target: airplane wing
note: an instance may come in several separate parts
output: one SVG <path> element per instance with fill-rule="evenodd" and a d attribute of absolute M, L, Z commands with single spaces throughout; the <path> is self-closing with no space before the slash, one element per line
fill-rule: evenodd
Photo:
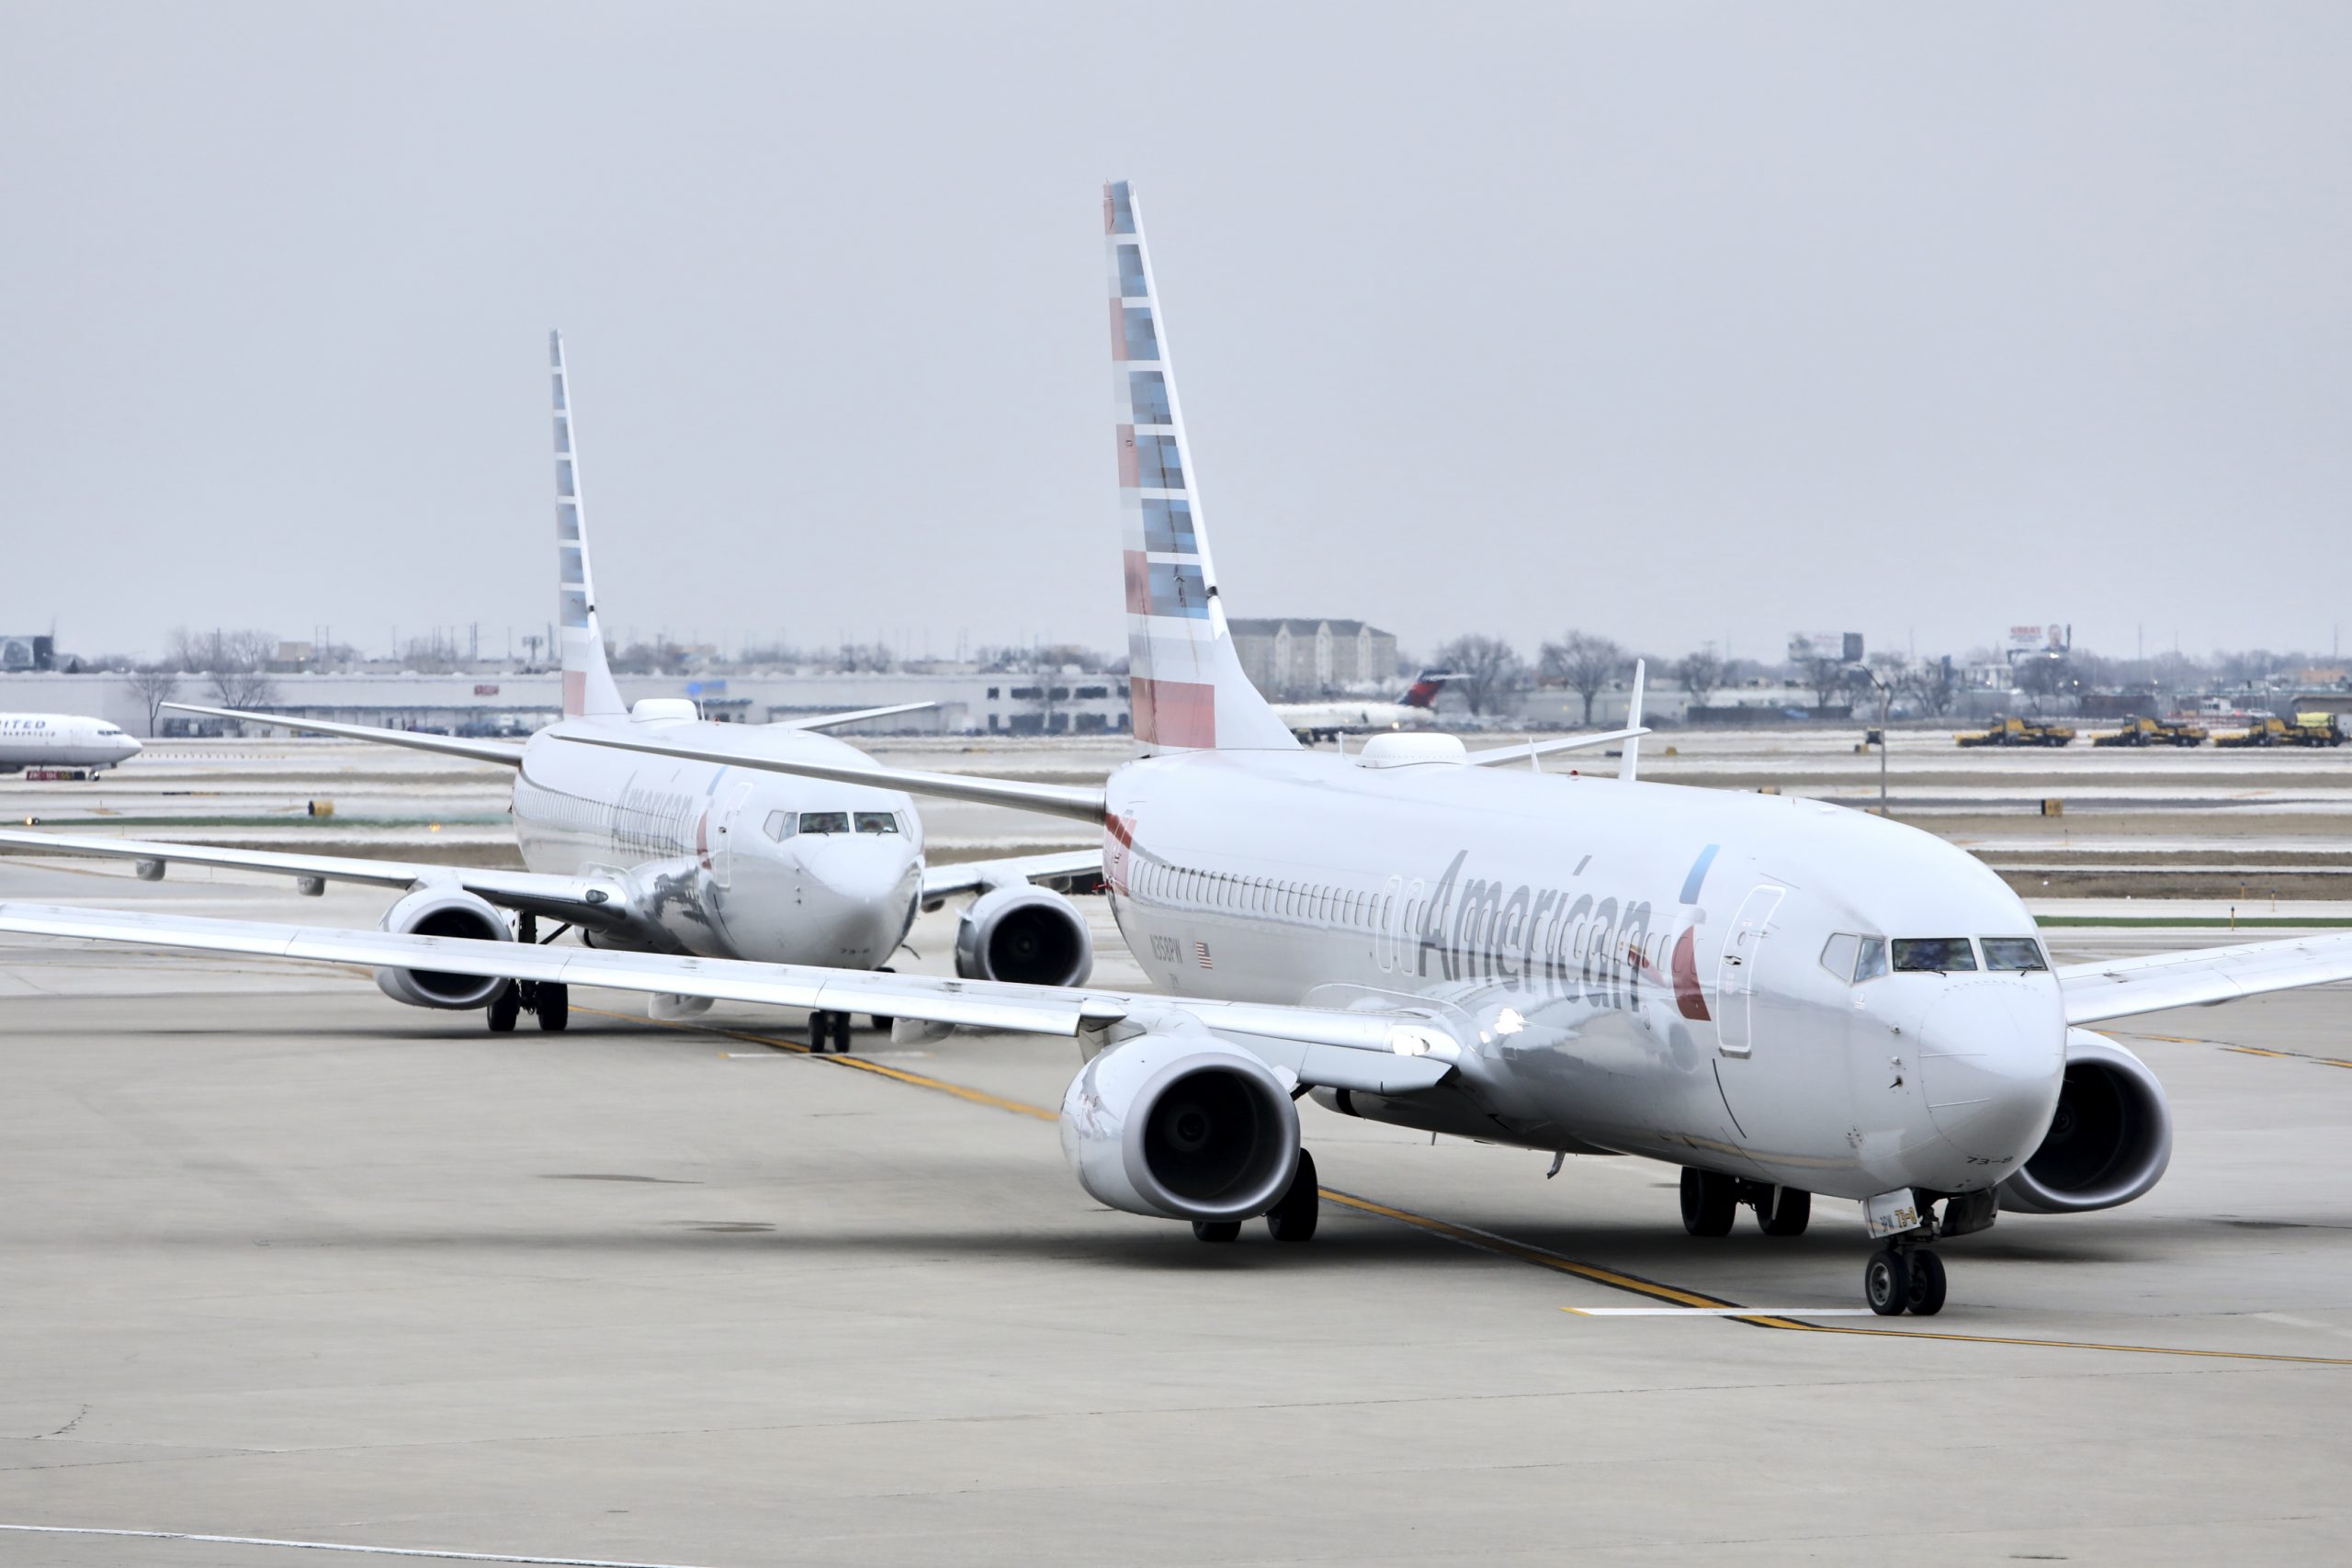
<path fill-rule="evenodd" d="M 2060 966 L 2057 971 L 2069 1024 L 2083 1024 L 2184 1006 L 2209 1005 L 2262 993 L 2352 979 L 2352 931 L 2220 948 L 2200 949 L 2128 959 Z"/>
<path fill-rule="evenodd" d="M 728 753 L 652 740 L 582 735 L 571 738 L 575 743 L 748 769 L 759 770 L 1023 809 L 1072 818 L 1100 828 L 1107 811 L 1103 789 L 890 768 Z"/>
<path fill-rule="evenodd" d="M 625 888 L 615 879 L 579 878 L 520 871 L 287 852 L 228 849 L 170 842 L 0 829 L 0 851 L 26 853 L 123 859 L 138 863 L 142 878 L 158 881 L 168 863 L 198 864 L 406 890 L 427 885 L 462 887 L 492 903 L 600 930 L 626 925 L 628 906 Z"/>
<path fill-rule="evenodd" d="M 1611 731 L 1569 736 L 1505 747 L 1482 750 L 1469 754 L 1466 760 L 1471 765 L 1487 766 L 1504 765 L 1555 752 L 1630 741 L 1653 732 L 1647 728 L 1635 727 Z"/>
<path fill-rule="evenodd" d="M 776 721 L 772 728 L 808 730 L 822 730 L 854 723 L 934 708 L 939 705 L 934 701 L 919 701 Z"/>
<path fill-rule="evenodd" d="M 1434 1015 L 1409 1011 L 1360 1011 L 1170 998 L 1152 995 L 612 951 L 0 902 L 0 931 L 373 967 L 408 968 L 805 1009 L 863 1012 L 950 1025 L 1071 1035 L 1188 1019 L 1293 1074 L 1303 1085 L 1394 1095 L 1433 1087 L 1453 1071 L 1462 1045 Z"/>
<path fill-rule="evenodd" d="M 992 891 L 997 887 L 1017 884 L 1069 880 L 1100 881 L 1103 867 L 1102 851 L 1093 848 L 1034 856 L 926 866 L 921 893 L 926 907 L 951 895 L 973 891 Z"/>
<path fill-rule="evenodd" d="M 375 742 L 520 768 L 524 749 L 523 742 L 445 736 L 178 703 L 170 701 L 160 705 L 172 710 Z"/>

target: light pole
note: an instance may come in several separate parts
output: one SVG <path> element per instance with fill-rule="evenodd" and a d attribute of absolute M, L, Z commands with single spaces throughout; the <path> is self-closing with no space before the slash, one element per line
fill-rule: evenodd
<path fill-rule="evenodd" d="M 1883 818 L 1889 817 L 1887 751 L 1891 699 L 1891 683 L 1867 665 L 1850 666 L 1850 674 L 1862 676 L 1876 687 L 1880 697 L 1881 723 L 1878 732 L 1880 762 L 1880 814 Z"/>

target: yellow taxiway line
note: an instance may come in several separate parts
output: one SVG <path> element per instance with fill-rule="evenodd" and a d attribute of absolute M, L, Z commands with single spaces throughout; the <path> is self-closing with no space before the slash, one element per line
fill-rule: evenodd
<path fill-rule="evenodd" d="M 1463 1246 L 1505 1257 L 1704 1316 L 1780 1331 L 2201 1359 L 2352 1367 L 2352 1359 L 1973 1334 L 1905 1327 L 1864 1327 L 1809 1322 L 1795 1316 L 1754 1313 L 1732 1302 L 1601 1266 L 1587 1263 L 1476 1227 L 1419 1213 L 1327 1187 L 1317 1187 L 1321 1200 L 1365 1214 L 1406 1224 Z M 574 1008 L 577 1011 L 632 1023 L 655 1022 L 664 1027 L 710 1034 L 810 1056 L 813 1060 L 875 1075 L 983 1106 L 1046 1122 L 1059 1120 L 1054 1110 L 971 1089 L 928 1075 L 839 1054 L 816 1053 L 799 1042 L 683 1021 L 659 1021 L 599 1010 Z M 1585 1315 L 1577 1307 L 1563 1307 L 1564 1314 Z"/>

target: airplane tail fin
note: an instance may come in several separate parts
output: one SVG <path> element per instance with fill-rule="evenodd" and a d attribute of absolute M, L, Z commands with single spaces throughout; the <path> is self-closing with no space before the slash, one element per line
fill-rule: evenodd
<path fill-rule="evenodd" d="M 1403 706 L 1433 710 L 1441 684 L 1451 676 L 1449 672 L 1425 669 L 1419 671 L 1400 700 Z"/>
<path fill-rule="evenodd" d="M 560 332 L 550 332 L 560 576 L 560 630 L 564 717 L 626 712 L 607 664 L 597 613 L 580 489 L 565 357 Z"/>
<path fill-rule="evenodd" d="M 1127 182 L 1112 182 L 1103 190 L 1125 598 L 1130 640 L 1130 688 L 1136 741 L 1142 752 L 1212 749 L 1294 750 L 1298 742 L 1242 671 L 1221 606 L 1137 207 Z"/>

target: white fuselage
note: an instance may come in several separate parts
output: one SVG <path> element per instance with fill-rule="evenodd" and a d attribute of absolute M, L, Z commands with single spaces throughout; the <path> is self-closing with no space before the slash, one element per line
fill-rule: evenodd
<path fill-rule="evenodd" d="M 0 714 L 0 772 L 15 772 L 29 766 L 112 767 L 141 752 L 142 746 L 112 723 L 85 716 L 51 714 Z"/>
<path fill-rule="evenodd" d="M 611 874 L 624 882 L 641 921 L 630 939 L 639 945 L 707 956 L 872 969 L 888 962 L 915 916 L 922 873 L 922 827 L 908 797 L 899 792 L 662 758 L 572 742 L 582 733 L 642 739 L 741 754 L 862 764 L 862 754 L 837 740 L 804 730 L 615 716 L 569 718 L 537 733 L 527 742 L 514 790 L 513 810 L 520 851 L 530 870 L 567 875 Z"/>
<path fill-rule="evenodd" d="M 1444 763 L 1369 768 L 1326 754 L 1201 751 L 1142 760 L 1110 779 L 1106 863 L 1116 919 L 1151 979 L 1178 995 L 1337 1006 L 1425 1006 L 1444 1014 L 1468 1042 L 1458 1082 L 1397 1120 L 1544 1149 L 1591 1147 L 1747 1172 L 1757 1179 L 1857 1198 L 1908 1187 L 1955 1193 L 1996 1185 L 2032 1154 L 2050 1124 L 2061 1084 L 2067 1027 L 2051 973 L 1894 973 L 1856 983 L 1824 966 L 1831 937 L 2031 937 L 2036 928 L 2019 900 L 1975 859 L 1922 832 L 1826 803 Z"/>

